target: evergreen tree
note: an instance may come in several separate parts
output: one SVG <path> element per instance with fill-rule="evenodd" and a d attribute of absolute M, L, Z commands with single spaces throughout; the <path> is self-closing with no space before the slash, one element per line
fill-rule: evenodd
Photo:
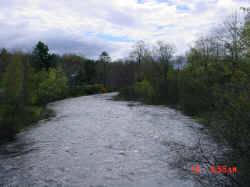
<path fill-rule="evenodd" d="M 47 72 L 49 68 L 55 66 L 55 64 L 53 62 L 53 58 L 55 58 L 57 57 L 53 54 L 49 54 L 49 50 L 48 46 L 43 43 L 40 40 L 34 49 L 32 53 L 31 63 L 34 68 L 38 71 L 40 71 L 44 68 Z"/>

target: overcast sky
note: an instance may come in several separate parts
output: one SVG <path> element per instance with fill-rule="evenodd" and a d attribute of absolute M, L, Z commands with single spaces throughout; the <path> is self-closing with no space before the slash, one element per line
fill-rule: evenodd
<path fill-rule="evenodd" d="M 200 35 L 205 33 L 217 23 L 218 23 L 227 15 L 242 6 L 245 7 L 249 6 L 250 0 L 0 0 L 0 48 L 4 47 L 10 49 L 26 50 L 30 51 L 39 40 L 47 44 L 52 52 L 59 53 L 75 53 L 83 55 L 90 58 L 95 58 L 104 50 L 108 52 L 113 59 L 120 58 L 127 56 L 134 42 L 141 40 L 152 43 L 158 40 L 167 41 L 176 45 L 178 54 L 184 53 L 196 38 Z"/>

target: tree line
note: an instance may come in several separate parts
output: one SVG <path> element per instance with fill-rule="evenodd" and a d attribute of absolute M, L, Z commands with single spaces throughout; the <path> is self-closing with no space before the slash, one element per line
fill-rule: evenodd
<path fill-rule="evenodd" d="M 17 132 L 41 119 L 51 116 L 53 112 L 45 107 L 47 103 L 69 97 L 73 97 L 98 93 L 103 93 L 107 92 L 106 84 L 107 76 L 106 69 L 108 69 L 107 65 L 111 60 L 107 52 L 102 52 L 98 60 L 92 60 L 73 54 L 57 55 L 49 52 L 49 49 L 47 45 L 40 41 L 39 41 L 31 53 L 15 52 L 11 52 L 3 48 L 0 52 L 0 135 L 1 139 L 10 138 L 14 137 Z M 109 86 L 110 90 L 115 89 L 113 88 Z"/>

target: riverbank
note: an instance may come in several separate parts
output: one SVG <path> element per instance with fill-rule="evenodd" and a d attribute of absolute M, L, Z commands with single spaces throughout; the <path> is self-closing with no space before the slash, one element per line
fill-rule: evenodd
<path fill-rule="evenodd" d="M 48 98 L 47 101 L 51 101 L 40 105 L 33 105 L 23 106 L 13 105 L 4 102 L 4 93 L 3 89 L 1 94 L 0 92 L 0 99 L 1 103 L 0 108 L 0 144 L 14 138 L 16 134 L 35 124 L 39 121 L 44 119 L 48 119 L 54 116 L 55 112 L 51 109 L 46 106 L 51 102 L 59 101 L 65 99 L 78 97 L 108 92 L 100 85 L 95 85 L 89 85 L 76 88 L 72 88 L 68 90 L 68 94 L 63 97 L 53 98 L 52 99 Z"/>
<path fill-rule="evenodd" d="M 0 134 L 0 144 L 5 142 L 14 138 L 16 134 L 20 132 L 25 130 L 25 129 L 30 127 L 30 126 L 34 125 L 39 121 L 44 119 L 48 119 L 54 116 L 55 114 L 53 110 L 48 108 L 45 106 L 33 106 L 23 109 L 26 111 L 26 115 L 18 118 L 19 119 L 0 119 L 0 125 L 1 129 Z M 6 126 L 11 126 L 12 124 L 13 128 L 8 127 Z M 12 117 L 15 118 L 14 114 Z M 16 124 L 19 123 L 18 125 Z"/>

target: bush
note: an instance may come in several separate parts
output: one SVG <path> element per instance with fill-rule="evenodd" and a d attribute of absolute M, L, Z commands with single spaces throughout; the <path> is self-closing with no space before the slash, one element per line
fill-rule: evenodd
<path fill-rule="evenodd" d="M 38 97 L 38 103 L 41 104 L 46 104 L 49 102 L 65 98 L 68 94 L 68 84 L 66 76 L 60 67 L 56 69 L 54 68 L 50 68 L 48 72 L 49 73 L 45 72 L 40 73 L 40 75 L 42 78 L 43 79 L 40 84 L 39 84 L 37 93 Z"/>
<path fill-rule="evenodd" d="M 99 84 L 94 84 L 94 89 L 96 92 L 97 93 L 107 93 L 107 87 L 106 89 L 103 85 Z"/>
<path fill-rule="evenodd" d="M 91 95 L 89 94 L 94 94 L 99 93 L 98 90 L 99 92 L 98 88 L 93 85 L 84 85 L 86 86 L 82 86 L 82 87 L 86 94 Z"/>
<path fill-rule="evenodd" d="M 70 96 L 76 97 L 81 96 L 94 94 L 105 93 L 107 92 L 107 89 L 105 88 L 100 84 L 95 84 L 93 85 L 89 85 L 75 86 L 70 88 Z"/>
<path fill-rule="evenodd" d="M 1 110 L 0 129 L 0 137 L 7 137 L 7 138 L 11 137 L 17 133 L 21 127 L 22 123 L 23 115 L 23 110 L 21 110 L 20 106 L 10 105 L 6 104 L 1 106 L 2 109 Z"/>
<path fill-rule="evenodd" d="M 135 90 L 133 86 L 129 86 L 131 87 L 122 88 L 120 89 L 119 94 L 117 97 L 123 99 L 125 99 L 132 100 L 136 98 L 136 95 Z"/>
<path fill-rule="evenodd" d="M 77 97 L 81 96 L 86 95 L 86 92 L 84 88 L 79 86 L 75 87 L 70 87 L 69 90 L 69 96 L 73 97 Z"/>
<path fill-rule="evenodd" d="M 138 82 L 133 86 L 128 87 L 120 89 L 119 92 L 119 96 L 118 94 L 117 99 L 122 99 L 135 100 L 139 99 L 139 100 L 149 104 L 153 103 L 155 99 L 156 93 L 155 95 L 155 91 L 151 84 L 148 80 L 144 79 L 142 82 Z"/>
<path fill-rule="evenodd" d="M 155 93 L 155 92 L 151 84 L 148 80 L 144 79 L 142 82 L 138 83 L 136 83 L 135 88 L 135 92 L 136 96 L 142 98 L 144 102 L 148 103 L 152 103 L 154 99 Z"/>

